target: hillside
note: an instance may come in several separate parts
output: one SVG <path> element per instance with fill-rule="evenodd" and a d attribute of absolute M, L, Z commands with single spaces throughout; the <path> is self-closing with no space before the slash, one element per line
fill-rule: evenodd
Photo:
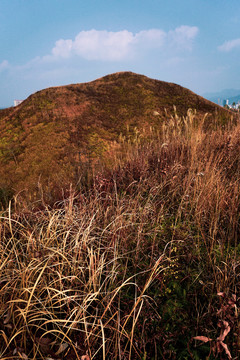
<path fill-rule="evenodd" d="M 230 114 L 185 89 L 132 74 L 125 73 L 107 76 L 92 83 L 45 90 L 33 95 L 18 107 L 6 110 L 1 121 L 1 179 L 0 200 L 2 204 L 0 220 L 0 359 L 104 360 L 201 359 L 218 360 L 239 358 L 240 348 L 240 243 L 240 156 L 240 122 L 231 120 L 224 126 Z M 171 97 L 176 100 L 178 95 L 180 109 L 182 101 L 198 101 L 198 115 L 182 106 L 182 118 L 174 112 L 172 102 L 164 111 L 159 104 Z M 214 112 L 208 116 L 204 116 L 207 107 Z M 11 203 L 6 201 L 16 191 Z"/>
<path fill-rule="evenodd" d="M 155 80 L 129 72 L 123 72 L 106 76 L 92 82 L 51 88 L 40 91 L 32 95 L 17 107 L 0 110 L 0 188 L 4 192 L 16 192 L 24 190 L 30 194 L 34 194 L 39 183 L 46 188 L 62 188 L 72 183 L 76 185 L 83 172 L 83 167 L 96 159 L 110 159 L 119 142 L 119 136 L 129 138 L 138 129 L 147 131 L 151 128 L 157 129 L 164 120 L 168 121 L 174 113 L 174 106 L 176 106 L 178 116 L 186 116 L 188 108 L 196 109 L 198 118 L 202 118 L 205 113 L 209 114 L 206 124 L 210 126 L 218 120 L 225 124 L 230 117 L 231 113 L 195 94 L 187 89 L 175 84 Z"/>
<path fill-rule="evenodd" d="M 240 243 L 240 157 L 240 123 L 231 123 L 225 128 L 216 122 L 216 128 L 205 130 L 200 122 L 195 121 L 191 112 L 182 122 L 176 115 L 161 126 L 160 131 L 149 135 L 136 131 L 132 141 L 122 141 L 121 156 L 114 158 L 116 150 L 110 154 L 115 167 L 105 168 L 93 174 L 88 186 L 80 185 L 78 191 L 73 188 L 52 204 L 45 195 L 46 187 L 41 200 L 33 204 L 17 196 L 0 216 L 0 349 L 1 359 L 68 360 L 151 360 L 155 359 L 174 360 L 212 360 L 239 359 L 240 347 Z M 24 153 L 34 163 L 39 150 L 38 160 L 52 172 L 52 182 L 62 169 L 53 162 L 49 164 L 48 143 L 53 142 L 53 158 L 57 152 L 61 138 L 47 132 L 47 127 L 45 134 L 47 141 L 38 141 L 32 132 L 31 153 Z M 20 154 L 16 160 L 25 163 Z M 51 194 L 55 190 L 50 183 Z M 91 171 L 90 160 L 87 174 Z M 29 184 L 30 172 L 26 178 Z"/>

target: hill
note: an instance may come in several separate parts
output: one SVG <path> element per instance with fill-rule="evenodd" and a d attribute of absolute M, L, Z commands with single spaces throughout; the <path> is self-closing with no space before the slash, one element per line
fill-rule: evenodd
<path fill-rule="evenodd" d="M 188 108 L 196 109 L 199 119 L 206 113 L 210 114 L 207 122 L 208 126 L 216 121 L 227 122 L 231 115 L 228 111 L 195 94 L 187 89 L 175 84 L 156 80 L 140 75 L 129 72 L 122 72 L 103 77 L 92 82 L 51 88 L 40 91 L 32 95 L 17 107 L 6 109 L 0 111 L 0 188 L 13 192 L 25 190 L 30 194 L 36 191 L 37 184 L 41 183 L 46 188 L 54 189 L 63 187 L 71 183 L 76 184 L 83 172 L 83 168 L 95 159 L 104 158 L 111 159 L 112 152 L 118 145 L 120 137 L 129 137 L 136 129 L 148 131 L 152 128 L 158 129 L 161 122 L 170 118 L 174 115 L 174 105 L 179 116 L 186 116 Z"/>

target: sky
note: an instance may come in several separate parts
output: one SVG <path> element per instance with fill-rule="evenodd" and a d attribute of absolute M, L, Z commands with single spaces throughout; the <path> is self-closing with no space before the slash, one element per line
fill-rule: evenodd
<path fill-rule="evenodd" d="M 36 91 L 49 87 L 90 81 L 108 74 L 120 71 L 131 71 L 157 79 L 177 83 L 199 94 L 220 91 L 224 89 L 240 88 L 240 0 L 83 0 L 0 0 L 0 107 L 13 106 L 13 99 L 24 99 Z"/>

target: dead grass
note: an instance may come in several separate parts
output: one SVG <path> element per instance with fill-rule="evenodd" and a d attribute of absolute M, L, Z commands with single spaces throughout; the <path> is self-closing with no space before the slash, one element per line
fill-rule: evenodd
<path fill-rule="evenodd" d="M 226 129 L 220 128 L 206 131 L 207 114 L 199 124 L 193 112 L 189 111 L 186 118 L 180 118 L 176 115 L 162 122 L 158 131 L 152 128 L 140 133 L 137 128 L 130 138 L 122 137 L 120 146 L 114 153 L 110 153 L 106 165 L 95 164 L 87 184 L 80 178 L 79 189 L 70 189 L 68 198 L 58 201 L 51 207 L 43 200 L 30 206 L 18 196 L 1 215 L 0 224 L 1 246 L 0 277 L 0 359 L 206 359 L 216 359 L 237 358 L 240 350 L 239 317 L 240 259 L 239 230 L 239 212 L 240 208 L 239 175 L 240 126 L 231 124 Z M 227 347 L 212 344 L 208 339 L 221 339 Z M 198 344 L 201 338 L 206 340 L 204 346 Z"/>

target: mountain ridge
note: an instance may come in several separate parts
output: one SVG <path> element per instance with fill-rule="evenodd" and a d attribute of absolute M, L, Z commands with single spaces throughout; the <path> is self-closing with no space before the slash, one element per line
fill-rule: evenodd
<path fill-rule="evenodd" d="M 34 97 L 44 92 L 52 91 L 56 90 L 57 91 L 63 89 L 70 89 L 73 87 L 77 89 L 79 86 L 83 86 L 87 87 L 93 85 L 99 85 L 103 82 L 109 82 L 113 81 L 114 82 L 118 80 L 118 78 L 122 79 L 128 77 L 132 77 L 138 79 L 142 79 L 156 83 L 160 83 L 163 85 L 167 85 L 177 88 L 181 91 L 181 90 L 186 91 L 190 94 L 194 95 L 209 103 L 211 101 L 200 95 L 196 94 L 192 91 L 175 83 L 152 79 L 144 75 L 137 74 L 130 71 L 122 71 L 112 74 L 106 75 L 95 80 L 89 82 L 77 83 L 67 85 L 59 86 L 55 86 L 40 90 L 32 94 L 19 105 L 16 107 L 12 107 L 0 109 L 2 113 L 3 112 L 8 112 L 11 108 L 14 113 L 16 109 L 20 109 L 25 103 Z M 214 105 L 215 107 L 215 102 Z M 175 104 L 178 105 L 180 104 Z"/>

